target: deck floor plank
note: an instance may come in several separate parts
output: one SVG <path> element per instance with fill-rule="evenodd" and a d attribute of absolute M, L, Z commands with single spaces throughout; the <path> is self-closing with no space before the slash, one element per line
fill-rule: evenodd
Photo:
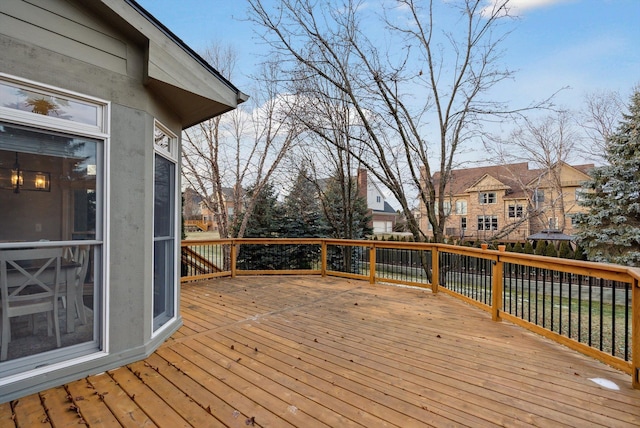
<path fill-rule="evenodd" d="M 149 428 L 157 426 L 151 419 L 107 373 L 91 376 L 88 380 L 102 399 L 106 405 L 117 419 L 120 425 L 127 428 L 142 427 Z"/>
<path fill-rule="evenodd" d="M 15 415 L 13 415 L 11 407 L 11 402 L 7 402 L 3 403 L 0 403 L 0 427 L 12 427 L 15 425 L 14 422 Z"/>
<path fill-rule="evenodd" d="M 14 403 L 13 407 L 13 411 L 15 415 L 14 421 L 17 427 L 42 427 L 51 426 L 51 422 L 42 405 L 40 397 L 37 393 L 29 396 L 21 398 Z"/>
<path fill-rule="evenodd" d="M 67 390 L 63 386 L 54 388 L 41 392 L 40 396 L 44 404 L 45 409 L 51 421 L 55 421 L 56 426 L 68 426 L 77 425 L 84 420 L 79 412 Z"/>
<path fill-rule="evenodd" d="M 83 421 L 89 426 L 193 426 L 332 427 L 511 426 L 592 426 L 625 427 L 640 426 L 640 391 L 632 389 L 630 376 L 509 323 L 495 323 L 488 313 L 444 293 L 432 294 L 430 290 L 384 285 L 349 279 L 296 276 L 238 276 L 183 284 L 181 288 L 181 313 L 184 325 L 148 359 L 14 401 L 0 405 L 0 426 L 68 426 Z M 591 378 L 603 378 L 616 382 L 620 390 L 610 390 L 591 382 Z"/>
<path fill-rule="evenodd" d="M 166 401 L 174 399 L 171 395 L 164 397 L 159 397 L 128 367 L 117 369 L 109 372 L 112 378 L 141 409 L 146 415 L 150 417 L 157 426 L 186 427 L 191 425 L 168 405 Z"/>
<path fill-rule="evenodd" d="M 90 426 L 115 426 L 119 424 L 117 419 L 103 401 L 91 383 L 84 379 L 67 384 L 67 390 L 73 401 L 73 405 L 78 409 L 78 413 L 82 416 L 83 422 Z"/>
<path fill-rule="evenodd" d="M 559 400 L 567 405 L 579 407 L 581 400 L 589 400 L 595 405 L 602 405 L 599 395 L 601 390 L 593 383 L 585 387 L 584 383 L 570 382 L 558 382 L 559 376 L 546 375 L 546 379 L 542 379 L 548 370 L 533 371 L 527 362 L 526 353 L 521 352 L 516 361 L 520 364 L 515 370 L 500 365 L 506 358 L 484 361 L 482 365 L 474 362 L 474 358 L 468 358 L 476 352 L 460 352 L 453 354 L 445 352 L 460 343 L 446 343 L 445 339 L 438 339 L 430 345 L 428 350 L 422 349 L 417 341 L 406 343 L 394 333 L 390 337 L 379 330 L 364 331 L 353 343 L 353 346 L 388 359 L 396 358 L 398 364 L 415 364 L 428 359 L 431 366 L 441 373 L 447 372 L 454 364 L 457 369 L 466 368 L 469 374 L 482 370 L 490 383 L 502 388 L 516 387 L 523 394 L 530 394 L 531 399 L 537 402 L 539 395 L 552 400 Z M 332 327 L 327 332 L 333 342 L 341 348 L 338 323 L 324 317 L 309 319 L 309 324 L 320 325 L 320 319 L 324 321 L 323 328 Z M 635 417 L 628 414 L 629 404 L 608 400 L 613 412 L 609 416 L 614 416 L 622 420 L 632 421 Z M 349 332 L 351 341 L 358 332 L 350 328 Z M 522 332 L 524 341 L 530 340 L 528 332 Z M 325 333 L 318 327 L 315 334 Z M 621 411 L 616 415 L 613 411 L 616 407 Z M 545 343 L 541 343 L 542 350 L 546 352 Z M 521 341 L 514 341 L 513 345 L 518 346 Z M 512 328 L 516 330 L 516 326 L 503 326 Z M 532 375 L 522 373 L 523 369 Z M 515 330 L 513 338 L 519 333 Z M 574 377 L 580 375 L 574 371 Z"/>
<path fill-rule="evenodd" d="M 212 375 L 202 368 L 199 355 L 190 355 L 184 356 L 178 353 L 175 349 L 166 347 L 157 351 L 158 355 L 174 366 L 180 368 L 181 372 L 195 383 L 200 385 L 212 394 L 213 394 L 229 405 L 229 409 L 224 409 L 221 411 L 229 411 L 232 407 L 231 417 L 239 421 L 243 424 L 252 417 L 258 421 L 260 426 L 282 427 L 284 428 L 297 426 L 288 422 L 270 410 L 262 406 L 250 399 L 239 391 L 233 386 L 225 383 L 226 378 L 222 379 Z M 218 415 L 222 419 L 230 415 Z M 209 405 L 210 401 L 206 401 L 205 404 Z"/>

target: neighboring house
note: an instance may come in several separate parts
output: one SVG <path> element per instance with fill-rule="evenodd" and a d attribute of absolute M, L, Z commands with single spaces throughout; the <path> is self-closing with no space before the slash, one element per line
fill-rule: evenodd
<path fill-rule="evenodd" d="M 202 208 L 201 206 L 203 199 L 201 195 L 191 187 L 187 187 L 182 193 L 183 203 L 183 216 L 185 220 L 202 220 Z"/>
<path fill-rule="evenodd" d="M 385 199 L 383 194 L 377 184 L 372 180 L 368 180 L 367 170 L 363 169 L 358 169 L 357 181 L 359 196 L 366 198 L 367 204 L 371 218 L 371 225 L 374 234 L 383 234 L 392 233 L 396 225 L 398 214 Z"/>
<path fill-rule="evenodd" d="M 221 209 L 225 210 L 228 219 L 232 219 L 236 211 L 233 188 L 225 187 L 222 190 L 222 194 Z M 216 213 L 212 212 L 204 201 L 200 201 L 200 206 L 202 219 L 206 224 L 210 225 L 210 230 L 214 231 L 218 230 L 218 224 L 216 220 Z"/>
<path fill-rule="evenodd" d="M 18 265 L 37 276 L 28 263 L 51 252 L 56 260 L 63 258 L 61 294 L 47 304 L 59 311 L 60 326 L 44 307 L 34 316 L 13 316 L 7 298 L 2 299 L 3 355 L 0 362 L 0 403 L 145 358 L 180 327 L 178 254 L 180 249 L 180 138 L 183 129 L 233 109 L 248 98 L 133 0 L 1 0 L 0 7 L 0 260 L 27 254 L 34 258 L 0 269 L 1 287 L 14 291 L 18 288 L 11 278 L 19 273 Z"/>
<path fill-rule="evenodd" d="M 578 204 L 581 194 L 581 183 L 589 179 L 588 172 L 593 165 L 572 166 L 562 162 L 555 165 L 549 171 L 529 169 L 527 162 L 513 164 L 453 170 L 445 191 L 444 211 L 447 216 L 444 232 L 445 236 L 460 240 L 474 241 L 495 239 L 507 242 L 524 242 L 528 236 L 543 230 L 559 230 L 570 236 L 574 230 L 573 215 L 583 209 Z M 433 236 L 432 228 L 428 221 L 424 204 L 421 204 L 420 227 L 429 236 Z M 434 180 L 437 186 L 440 175 L 436 173 Z"/>

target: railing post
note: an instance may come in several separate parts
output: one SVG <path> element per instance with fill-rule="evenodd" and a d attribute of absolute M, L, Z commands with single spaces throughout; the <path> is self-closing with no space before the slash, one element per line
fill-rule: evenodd
<path fill-rule="evenodd" d="M 231 277 L 234 278 L 236 277 L 236 272 L 237 252 L 237 247 L 235 241 L 231 243 Z"/>
<path fill-rule="evenodd" d="M 437 293 L 439 285 L 439 254 L 437 246 L 433 246 L 431 249 L 432 266 L 431 285 L 431 289 L 433 293 Z"/>
<path fill-rule="evenodd" d="M 376 260 L 376 246 L 371 244 L 370 248 L 369 261 L 370 273 L 370 277 L 369 279 L 371 284 L 375 284 Z"/>
<path fill-rule="evenodd" d="M 321 247 L 321 276 L 324 277 L 327 275 L 327 244 L 325 240 L 322 240 Z"/>
<path fill-rule="evenodd" d="M 640 363 L 640 285 L 638 279 L 633 278 L 632 287 L 632 336 L 631 340 L 632 354 L 632 387 L 635 389 L 640 389 L 640 381 L 639 377 Z"/>
<path fill-rule="evenodd" d="M 502 307 L 503 293 L 503 263 L 498 256 L 496 261 L 493 261 L 493 271 L 492 275 L 493 279 L 492 286 L 492 321 L 501 321 L 500 312 Z"/>

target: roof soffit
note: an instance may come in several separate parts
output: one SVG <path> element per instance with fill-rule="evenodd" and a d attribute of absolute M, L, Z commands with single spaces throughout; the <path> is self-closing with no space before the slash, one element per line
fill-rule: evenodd
<path fill-rule="evenodd" d="M 133 0 L 100 0 L 100 3 L 108 7 L 110 13 L 118 16 L 122 22 L 111 22 L 121 28 L 125 28 L 127 33 L 146 49 L 146 74 L 143 78 L 145 84 L 170 105 L 181 118 L 185 128 L 235 108 L 248 97 L 237 89 L 173 34 Z"/>

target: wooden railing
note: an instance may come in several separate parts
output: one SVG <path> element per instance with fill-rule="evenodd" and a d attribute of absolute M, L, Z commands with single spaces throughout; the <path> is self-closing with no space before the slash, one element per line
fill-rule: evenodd
<path fill-rule="evenodd" d="M 374 283 L 391 283 L 430 288 L 434 293 L 443 292 L 489 312 L 495 321 L 507 320 L 631 374 L 634 388 L 640 388 L 640 269 L 614 265 L 440 244 L 323 239 L 229 239 L 208 241 L 182 241 L 183 282 L 223 276 L 304 274 L 341 277 L 364 280 Z"/>

